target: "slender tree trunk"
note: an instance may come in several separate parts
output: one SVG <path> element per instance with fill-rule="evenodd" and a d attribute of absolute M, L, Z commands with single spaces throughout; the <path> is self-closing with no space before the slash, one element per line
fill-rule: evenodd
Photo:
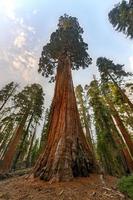
<path fill-rule="evenodd" d="M 125 173 L 132 173 L 133 171 L 133 160 L 127 148 L 127 145 L 124 143 L 122 138 L 117 129 L 117 127 L 115 126 L 113 117 L 111 117 L 112 119 L 112 121 L 114 125 L 114 127 L 116 127 L 116 129 L 115 134 L 113 131 L 112 134 L 113 138 L 115 142 L 118 147 L 121 157 L 124 169 L 125 169 Z"/>
<path fill-rule="evenodd" d="M 77 89 L 76 91 L 78 100 L 79 100 L 79 102 L 82 114 L 84 126 L 85 127 L 85 131 L 88 143 L 89 143 L 90 148 L 92 152 L 93 158 L 95 158 L 95 162 L 96 164 L 96 160 L 95 156 L 96 158 L 95 153 L 94 146 L 93 146 L 91 134 L 89 124 L 89 120 L 90 120 L 89 118 L 90 116 L 88 118 L 87 114 L 89 115 L 85 110 L 86 110 L 83 99 L 82 92 L 81 94 L 80 90 Z"/>
<path fill-rule="evenodd" d="M 10 170 L 13 159 L 14 156 L 17 148 L 17 144 L 18 145 L 20 140 L 22 136 L 24 126 L 28 116 L 28 112 L 26 112 L 26 113 L 23 117 L 21 122 L 17 129 L 15 134 L 13 138 L 10 142 L 8 146 L 8 148 L 5 154 L 2 165 L 0 171 L 3 172 L 8 172 Z"/>
<path fill-rule="evenodd" d="M 93 153 L 94 153 L 93 150 L 94 150 L 93 147 L 91 135 L 88 123 L 89 123 L 87 119 L 86 112 L 85 113 L 85 108 L 83 100 L 82 94 L 79 94 L 79 99 L 78 97 L 81 108 L 82 113 L 83 117 L 82 115 L 83 119 L 86 133 L 86 137 L 88 138 L 89 144 Z M 77 91 L 77 92 L 81 93 L 78 91 Z"/>
<path fill-rule="evenodd" d="M 0 146 L 0 158 L 1 158 L 5 149 L 8 144 L 7 145 L 8 141 L 9 137 L 10 139 L 10 133 L 9 132 L 7 133 L 6 134 Z"/>
<path fill-rule="evenodd" d="M 0 136 L 1 134 L 0 141 L 1 144 L 4 138 L 4 133 L 10 122 L 10 120 L 4 127 L 3 129 L 1 125 Z"/>
<path fill-rule="evenodd" d="M 47 145 L 42 155 L 37 162 L 34 169 L 34 177 L 39 177 L 44 180 L 53 182 L 54 181 L 70 180 L 76 176 L 88 176 L 91 171 L 92 171 L 94 167 L 93 158 L 91 151 L 88 145 L 82 129 L 79 117 L 74 90 L 71 73 L 71 65 L 69 57 L 63 57 L 59 59 L 57 71 L 55 92 L 51 110 L 48 134 L 48 140 Z"/>
<path fill-rule="evenodd" d="M 133 0 L 129 0 L 129 3 L 130 7 L 133 7 Z"/>
<path fill-rule="evenodd" d="M 128 167 L 128 169 L 130 173 L 133 173 L 133 159 L 131 157 L 131 155 L 130 155 L 128 150 L 126 146 L 122 149 L 122 150 L 125 157 L 126 163 Z"/>
<path fill-rule="evenodd" d="M 133 143 L 130 135 L 124 125 L 119 115 L 112 102 L 106 97 L 106 99 L 109 105 L 111 110 L 112 110 L 112 115 L 120 131 L 125 142 L 126 143 L 132 158 L 133 158 Z"/>
<path fill-rule="evenodd" d="M 31 158 L 31 153 L 33 145 L 33 143 L 35 138 L 36 130 L 36 126 L 33 133 L 33 134 L 31 138 L 30 146 L 28 152 L 28 154 L 26 160 L 26 168 L 30 167 L 31 165 L 31 161 L 30 156 Z"/>
<path fill-rule="evenodd" d="M 23 138 L 20 144 L 19 149 L 16 155 L 13 165 L 13 169 L 17 168 L 16 167 L 16 165 L 19 159 L 22 152 L 25 141 L 29 131 L 30 126 L 32 122 L 34 113 L 32 113 L 32 114 L 29 121 L 28 125 L 25 132 L 23 136 Z"/>

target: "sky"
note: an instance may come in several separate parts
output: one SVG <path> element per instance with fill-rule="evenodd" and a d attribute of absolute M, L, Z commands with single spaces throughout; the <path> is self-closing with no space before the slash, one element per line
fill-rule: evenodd
<path fill-rule="evenodd" d="M 97 70 L 95 64 L 97 58 L 102 56 L 113 60 L 115 63 L 124 64 L 127 71 L 133 71 L 133 44 L 131 40 L 121 33 L 116 32 L 108 20 L 108 13 L 120 0 L 54 0 L 0 0 L 0 72 L 0 88 L 10 81 L 14 81 L 19 83 L 23 86 L 33 83 L 40 83 L 43 87 L 46 94 L 46 104 L 50 104 L 51 99 L 53 95 L 53 85 L 51 84 L 37 72 L 39 59 L 43 47 L 49 40 L 50 35 L 57 27 L 59 17 L 65 13 L 78 18 L 80 24 L 84 31 L 83 37 L 89 48 L 88 51 L 93 60 L 93 64 L 87 69 L 73 72 L 74 85 L 81 84 L 87 84 L 92 80 L 93 74 L 97 76 Z"/>

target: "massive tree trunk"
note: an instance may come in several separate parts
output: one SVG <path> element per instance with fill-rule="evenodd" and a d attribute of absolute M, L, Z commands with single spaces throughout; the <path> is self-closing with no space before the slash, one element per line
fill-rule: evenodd
<path fill-rule="evenodd" d="M 28 112 L 26 112 L 26 113 L 23 117 L 20 123 L 20 124 L 17 129 L 13 138 L 12 139 L 9 144 L 3 160 L 2 165 L 0 168 L 0 171 L 4 173 L 4 172 L 8 172 L 10 169 L 12 164 L 13 158 L 15 154 L 17 147 L 17 146 L 19 143 L 22 136 L 24 126 L 28 116 Z"/>
<path fill-rule="evenodd" d="M 72 79 L 71 70 L 71 64 L 70 60 L 68 56 L 62 56 L 59 60 L 57 71 L 55 92 L 54 97 L 52 104 L 50 116 L 49 128 L 48 133 L 48 141 L 44 152 L 39 159 L 35 166 L 34 171 L 34 177 L 39 177 L 44 180 L 49 181 L 66 181 L 70 180 L 74 177 L 79 176 L 88 176 L 91 171 L 92 171 L 94 167 L 94 163 L 90 148 L 87 143 L 85 136 L 84 136 L 80 121 L 76 101 Z"/>

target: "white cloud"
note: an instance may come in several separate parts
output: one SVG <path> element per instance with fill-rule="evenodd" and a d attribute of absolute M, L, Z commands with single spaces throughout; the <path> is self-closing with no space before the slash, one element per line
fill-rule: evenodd
<path fill-rule="evenodd" d="M 22 54 L 15 57 L 14 58 L 12 62 L 12 67 L 13 65 L 12 70 L 15 72 L 17 69 L 17 74 L 19 72 L 21 76 L 24 81 L 28 82 L 35 79 L 35 74 L 37 73 L 37 69 L 38 65 L 37 64 L 38 62 L 34 54 L 34 53 L 28 51 L 24 51 Z"/>
<path fill-rule="evenodd" d="M 15 4 L 16 6 L 16 1 L 14 0 L 2 0 L 3 10 L 4 13 L 9 19 L 14 20 L 15 20 L 15 11 L 16 7 Z"/>
<path fill-rule="evenodd" d="M 20 68 L 20 64 L 16 59 L 15 61 L 14 59 L 13 64 L 14 69 L 15 69 L 19 70 Z"/>
<path fill-rule="evenodd" d="M 28 39 L 28 36 L 31 32 L 34 35 L 36 33 L 35 28 L 30 25 L 28 25 L 24 22 L 24 18 L 17 15 L 16 16 L 16 11 L 19 6 L 20 8 L 20 4 L 21 5 L 19 1 L 15 0 L 0 0 L 1 3 L 1 7 L 3 15 L 7 17 L 14 25 L 15 30 L 14 28 L 13 33 L 15 35 L 14 44 L 16 47 L 21 48 L 26 42 L 26 34 Z M 37 10 L 33 10 L 33 12 L 35 15 L 38 11 Z M 30 37 L 31 39 L 31 34 Z M 19 32 L 19 36 L 18 34 Z"/>
<path fill-rule="evenodd" d="M 30 32 L 34 34 L 36 33 L 35 28 L 30 26 L 27 26 L 26 29 Z"/>
<path fill-rule="evenodd" d="M 22 76 L 23 79 L 28 82 L 30 80 L 31 76 L 30 75 L 30 71 L 27 69 L 23 71 Z"/>
<path fill-rule="evenodd" d="M 21 48 L 26 44 L 27 36 L 26 38 L 26 33 L 22 32 L 15 38 L 14 43 L 14 45 L 19 48 Z"/>
<path fill-rule="evenodd" d="M 35 58 L 31 57 L 29 57 L 28 60 L 28 67 L 34 68 L 36 66 L 37 62 Z"/>

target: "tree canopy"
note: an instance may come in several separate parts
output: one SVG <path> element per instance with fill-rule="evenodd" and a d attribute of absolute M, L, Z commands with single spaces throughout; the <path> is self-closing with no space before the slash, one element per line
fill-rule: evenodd
<path fill-rule="evenodd" d="M 109 20 L 115 29 L 120 32 L 123 32 L 124 34 L 132 39 L 133 39 L 133 0 L 129 0 L 129 2 L 128 2 L 124 0 L 122 0 L 122 2 L 118 4 L 110 11 L 108 17 L 109 15 Z"/>
<path fill-rule="evenodd" d="M 127 72 L 123 69 L 124 67 L 124 65 L 118 64 L 116 64 L 111 60 L 104 57 L 100 57 L 97 59 L 97 63 L 96 63 L 102 79 L 102 82 L 104 79 L 104 81 L 110 78 L 110 75 L 114 78 L 119 80 L 124 77 L 126 77 L 130 75 L 132 75 L 132 73 L 128 72 Z"/>
<path fill-rule="evenodd" d="M 72 69 L 77 71 L 80 67 L 84 68 L 88 67 L 89 63 L 90 65 L 92 60 L 90 57 L 87 51 L 88 49 L 88 45 L 84 42 L 82 37 L 83 31 L 78 22 L 77 18 L 69 16 L 65 14 L 65 15 L 60 17 L 59 20 L 58 26 L 56 31 L 51 34 L 50 41 L 43 48 L 42 54 L 39 63 L 39 70 L 38 70 L 43 76 L 52 78 L 50 79 L 54 81 L 54 72 L 58 62 L 62 55 L 66 54 L 70 56 L 72 63 Z"/>

